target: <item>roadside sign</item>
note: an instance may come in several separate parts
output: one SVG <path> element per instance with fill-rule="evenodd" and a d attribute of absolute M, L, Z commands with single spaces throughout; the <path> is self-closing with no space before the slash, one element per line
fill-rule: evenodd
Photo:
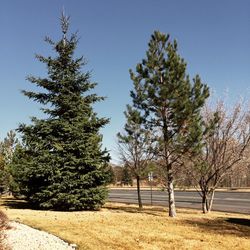
<path fill-rule="evenodd" d="M 150 193 L 151 207 L 153 204 L 153 200 L 152 197 L 153 199 L 152 192 L 152 186 L 153 176 L 153 172 L 149 172 L 148 175 L 148 180 L 150 183 Z"/>
<path fill-rule="evenodd" d="M 153 181 L 153 172 L 149 172 L 148 175 L 148 181 L 151 181 L 149 182 Z"/>

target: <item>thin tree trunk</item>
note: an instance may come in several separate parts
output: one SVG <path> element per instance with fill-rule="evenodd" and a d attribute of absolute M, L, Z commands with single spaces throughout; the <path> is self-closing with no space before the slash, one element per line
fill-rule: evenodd
<path fill-rule="evenodd" d="M 207 196 L 206 192 L 202 192 L 202 211 L 204 214 L 208 212 L 207 209 Z"/>
<path fill-rule="evenodd" d="M 137 186 L 138 201 L 139 209 L 142 209 L 143 207 L 141 198 L 140 185 L 140 176 L 136 176 Z"/>
<path fill-rule="evenodd" d="M 208 211 L 209 213 L 212 209 L 212 208 L 214 197 L 215 190 L 212 190 L 211 197 L 209 202 Z"/>
<path fill-rule="evenodd" d="M 169 204 L 169 216 L 172 217 L 176 217 L 176 211 L 175 204 L 174 193 L 173 178 L 172 167 L 170 164 L 168 167 L 168 196 L 169 200 L 168 198 Z"/>

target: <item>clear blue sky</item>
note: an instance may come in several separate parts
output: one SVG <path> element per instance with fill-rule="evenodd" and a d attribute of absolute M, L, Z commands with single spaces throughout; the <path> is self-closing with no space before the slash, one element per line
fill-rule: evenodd
<path fill-rule="evenodd" d="M 222 96 L 227 89 L 230 100 L 234 100 L 241 95 L 249 97 L 250 71 L 250 0 L 171 0 L 77 0 L 72 1 L 56 0 L 2 0 L 0 4 L 0 30 L 1 34 L 0 57 L 0 140 L 4 137 L 9 130 L 17 128 L 19 123 L 30 123 L 29 116 L 40 116 L 39 106 L 20 93 L 21 89 L 34 89 L 34 86 L 25 80 L 27 75 L 45 76 L 46 72 L 45 66 L 35 60 L 34 54 L 51 55 L 51 48 L 42 40 L 47 35 L 56 40 L 60 38 L 59 18 L 63 8 L 71 17 L 71 32 L 79 31 L 80 39 L 77 55 L 84 55 L 89 61 L 87 68 L 93 71 L 93 80 L 99 84 L 95 91 L 100 95 L 107 96 L 107 100 L 97 105 L 96 110 L 100 116 L 111 117 L 111 122 L 102 132 L 104 136 L 103 144 L 110 150 L 114 162 L 117 157 L 115 151 L 116 133 L 122 129 L 125 121 L 123 114 L 126 104 L 130 102 L 129 92 L 132 86 L 128 71 L 130 67 L 134 69 L 136 64 L 144 57 L 150 36 L 154 30 L 170 33 L 171 37 L 177 39 L 180 53 L 188 63 L 188 72 L 192 77 L 198 72 L 203 80 L 211 87 L 216 96 Z"/>

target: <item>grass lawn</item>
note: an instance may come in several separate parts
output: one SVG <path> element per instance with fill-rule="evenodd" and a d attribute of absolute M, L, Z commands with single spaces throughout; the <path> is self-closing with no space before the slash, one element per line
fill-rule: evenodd
<path fill-rule="evenodd" d="M 32 210 L 28 208 L 25 202 L 15 200 L 11 198 L 1 198 L 1 209 L 8 215 L 9 219 L 21 222 L 36 228 L 44 230 L 56 235 L 69 242 L 77 244 L 80 250 L 87 249 L 101 250 L 105 249 L 125 249 L 129 250 L 140 249 L 154 250 L 159 249 L 195 249 L 199 250 L 206 249 L 250 249 L 250 215 L 245 215 L 215 212 L 210 214 L 204 215 L 199 211 L 188 209 L 177 209 L 178 217 L 174 219 L 167 216 L 166 209 L 159 207 L 152 207 L 148 206 L 140 212 L 135 205 L 131 205 L 108 203 L 100 211 L 92 212 L 65 212 L 43 211 Z"/>

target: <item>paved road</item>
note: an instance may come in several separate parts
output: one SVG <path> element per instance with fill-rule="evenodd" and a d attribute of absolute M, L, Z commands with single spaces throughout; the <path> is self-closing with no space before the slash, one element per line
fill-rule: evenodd
<path fill-rule="evenodd" d="M 213 210 L 229 212 L 234 212 L 241 213 L 250 214 L 250 192 L 222 192 L 216 191 L 214 201 Z M 201 209 L 201 198 L 197 192 L 189 191 L 175 191 L 176 206 L 186 208 L 196 208 Z M 122 189 L 111 189 L 109 192 L 109 201 L 126 203 L 137 204 L 137 195 L 136 190 Z M 153 190 L 152 193 L 153 201 L 153 205 L 159 205 L 168 206 L 167 193 L 164 191 L 159 191 Z M 151 205 L 151 194 L 150 190 L 141 190 L 143 204 Z"/>

